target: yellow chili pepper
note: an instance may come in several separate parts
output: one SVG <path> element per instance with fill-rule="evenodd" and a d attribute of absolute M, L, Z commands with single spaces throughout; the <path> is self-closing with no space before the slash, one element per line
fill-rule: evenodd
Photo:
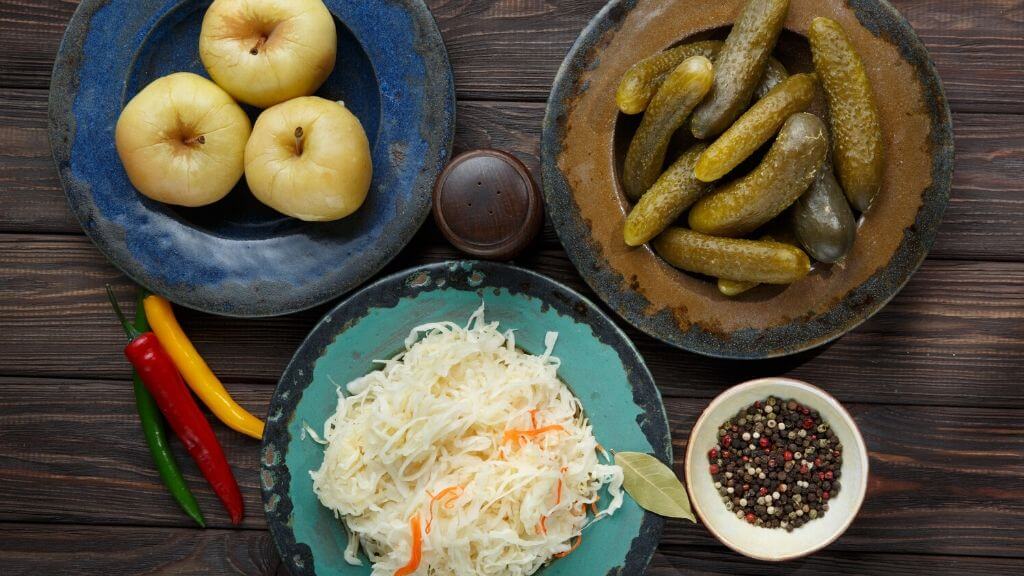
<path fill-rule="evenodd" d="M 197 351 L 182 329 L 175 317 L 170 303 L 160 296 L 150 295 L 144 299 L 145 312 L 152 330 L 169 355 L 191 389 L 212 412 L 226 425 L 237 431 L 257 439 L 261 439 L 264 431 L 264 423 L 237 404 Z"/>

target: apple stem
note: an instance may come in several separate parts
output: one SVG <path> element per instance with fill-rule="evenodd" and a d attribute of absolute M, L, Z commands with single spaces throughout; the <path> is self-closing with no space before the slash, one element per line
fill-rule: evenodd
<path fill-rule="evenodd" d="M 263 46 L 267 40 L 267 36 L 261 36 L 255 45 L 249 52 L 253 55 L 258 55 L 260 50 Z"/>
<path fill-rule="evenodd" d="M 294 135 L 296 142 L 296 151 L 298 155 L 302 155 L 303 151 L 304 133 L 303 128 L 300 126 L 294 130 Z"/>
<path fill-rule="evenodd" d="M 185 144 L 190 146 L 196 144 L 205 144 L 205 135 L 199 135 L 194 137 L 188 138 L 185 142 Z"/>

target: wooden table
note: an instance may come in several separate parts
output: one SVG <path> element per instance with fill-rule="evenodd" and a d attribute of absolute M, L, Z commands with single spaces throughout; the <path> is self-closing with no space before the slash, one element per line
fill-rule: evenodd
<path fill-rule="evenodd" d="M 723 548 L 701 526 L 671 521 L 649 574 L 741 573 L 956 574 L 1024 573 L 1024 111 L 1024 0 L 899 0 L 895 2 L 927 44 L 941 74 L 954 115 L 957 157 L 951 205 L 930 258 L 900 295 L 876 317 L 829 347 L 793 357 L 763 362 L 724 362 L 674 350 L 630 329 L 663 392 L 680 459 L 693 421 L 709 399 L 729 385 L 754 377 L 788 374 L 825 387 L 848 404 L 871 451 L 872 474 L 865 506 L 850 530 L 828 549 L 808 559 L 780 566 L 751 562 Z M 190 460 L 179 450 L 180 459 L 210 524 L 207 530 L 194 530 L 164 490 L 141 437 L 122 350 L 123 340 L 102 291 L 109 282 L 127 302 L 135 287 L 86 240 L 67 208 L 47 144 L 47 90 L 54 53 L 77 3 L 73 0 L 3 0 L 0 4 L 0 573 L 8 575 L 107 574 L 285 574 L 265 527 L 258 487 L 258 443 L 215 426 L 243 487 L 249 516 L 234 530 Z M 455 72 L 459 102 L 456 151 L 487 146 L 513 151 L 538 175 L 539 132 L 547 95 L 557 68 L 574 38 L 605 0 L 431 0 L 430 5 L 444 35 Z M 243 405 L 262 415 L 286 361 L 325 307 L 286 317 L 258 320 L 232 320 L 181 310 L 186 331 Z M 548 274 L 590 295 L 549 226 L 536 247 L 517 264 Z M 429 222 L 387 272 L 419 263 L 459 257 Z"/>

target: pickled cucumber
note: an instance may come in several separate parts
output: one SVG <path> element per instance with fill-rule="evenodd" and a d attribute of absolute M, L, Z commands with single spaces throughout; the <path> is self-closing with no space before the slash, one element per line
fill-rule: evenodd
<path fill-rule="evenodd" d="M 755 89 L 753 97 L 755 101 L 763 98 L 776 86 L 789 77 L 788 71 L 783 64 L 773 57 L 769 57 L 765 71 L 758 85 Z"/>
<path fill-rule="evenodd" d="M 623 75 L 616 93 L 616 101 L 621 112 L 632 115 L 643 112 L 669 72 L 685 59 L 697 55 L 705 56 L 711 60 L 713 64 L 724 43 L 716 40 L 705 40 L 681 45 L 646 58 L 634 65 Z M 784 65 L 773 57 L 769 57 L 766 69 L 755 90 L 755 98 L 760 99 L 789 75 Z"/>
<path fill-rule="evenodd" d="M 696 110 L 691 125 L 691 130 L 698 139 L 706 139 L 716 136 L 726 130 L 748 105 L 760 80 L 764 74 L 767 61 L 776 43 L 788 10 L 789 0 L 748 0 L 736 21 L 717 59 L 714 85 L 709 95 Z"/>
<path fill-rule="evenodd" d="M 774 284 L 789 284 L 806 276 L 810 269 L 810 260 L 803 251 L 793 246 L 772 241 L 723 238 L 704 234 L 683 228 L 674 227 L 667 230 L 653 240 L 652 244 L 656 252 L 670 264 L 680 269 L 730 280 Z"/>
<path fill-rule="evenodd" d="M 723 295 L 731 297 L 739 295 L 752 289 L 761 284 L 756 282 L 728 280 L 730 279 L 719 278 L 717 281 L 717 286 L 719 290 Z"/>
<path fill-rule="evenodd" d="M 688 215 L 691 229 L 702 233 L 733 237 L 747 234 L 769 221 L 788 207 L 809 187 L 826 158 L 828 143 L 826 128 L 821 120 L 809 113 L 796 113 L 786 120 L 776 140 L 760 165 L 747 175 L 720 188 L 696 203 Z"/>
<path fill-rule="evenodd" d="M 653 185 L 660 175 L 664 162 L 667 148 L 673 134 L 689 116 L 695 106 L 704 98 L 711 86 L 714 76 L 711 61 L 702 56 L 694 56 L 684 61 L 670 73 L 651 102 L 628 148 L 623 170 L 623 187 L 627 196 L 635 201 Z"/>
<path fill-rule="evenodd" d="M 830 113 L 833 142 L 833 158 L 842 188 L 853 207 L 862 212 L 866 211 L 881 185 L 884 169 L 882 134 L 875 99 L 863 63 L 842 27 L 836 21 L 819 17 L 812 22 L 808 34 L 815 68 L 820 78 L 826 95 Z"/>
<path fill-rule="evenodd" d="M 634 65 L 623 75 L 616 93 L 616 101 L 620 110 L 626 114 L 636 114 L 644 111 L 664 79 L 666 75 L 686 59 L 695 56 L 703 56 L 712 60 L 721 48 L 722 42 L 708 40 L 681 45 L 659 53 L 644 59 Z"/>
<path fill-rule="evenodd" d="M 696 178 L 706 182 L 711 182 L 719 179 L 728 173 L 775 135 L 784 122 L 793 114 L 807 109 L 813 100 L 817 81 L 813 74 L 797 74 L 783 81 L 756 103 L 744 114 L 703 153 L 695 167 Z"/>
<path fill-rule="evenodd" d="M 834 176 L 831 166 L 825 165 L 819 172 L 810 188 L 795 203 L 793 209 L 793 225 L 797 238 L 806 251 L 816 260 L 827 263 L 833 263 L 843 258 L 853 245 L 856 233 L 856 221 L 845 196 Z"/>
<path fill-rule="evenodd" d="M 674 222 L 688 208 L 710 190 L 710 185 L 695 179 L 693 167 L 697 159 L 708 146 L 699 142 L 683 154 L 672 165 L 640 199 L 626 218 L 624 233 L 624 238 L 627 245 L 634 246 L 642 245 L 659 234 Z"/>

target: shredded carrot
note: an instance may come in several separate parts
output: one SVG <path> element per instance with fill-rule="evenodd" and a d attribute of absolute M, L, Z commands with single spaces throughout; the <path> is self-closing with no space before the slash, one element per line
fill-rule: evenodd
<path fill-rule="evenodd" d="M 446 509 L 450 509 L 454 508 L 454 503 L 461 495 L 462 487 L 456 485 L 444 489 L 440 491 L 435 495 L 428 491 L 426 491 L 431 498 L 428 508 L 428 518 L 425 529 L 426 534 L 430 534 L 434 512 L 434 503 L 439 500 L 447 496 L 447 500 L 444 504 Z"/>
<path fill-rule="evenodd" d="M 537 436 L 548 432 L 559 431 L 564 431 L 564 429 L 561 425 L 557 425 L 544 426 L 546 427 L 530 430 L 514 429 L 504 432 L 503 442 L 509 442 L 519 438 Z"/>
<path fill-rule="evenodd" d="M 409 563 L 399 569 L 395 572 L 394 576 L 408 576 L 417 570 L 421 561 L 422 555 L 422 537 L 420 529 L 420 518 L 418 514 L 410 518 L 410 526 L 412 537 L 412 547 Z"/>
<path fill-rule="evenodd" d="M 539 413 L 539 409 L 534 409 L 529 411 L 530 416 L 531 420 L 532 429 L 536 429 L 537 428 L 537 424 L 536 415 L 538 411 Z"/>
<path fill-rule="evenodd" d="M 563 558 L 567 556 L 578 548 L 582 541 L 582 534 L 577 537 L 577 541 L 573 544 L 569 550 L 564 552 L 560 553 L 554 555 L 555 558 Z"/>
<path fill-rule="evenodd" d="M 600 499 L 600 495 L 598 494 L 596 499 L 594 502 L 590 503 L 590 506 L 592 511 L 595 516 L 598 514 L 597 503 Z"/>
<path fill-rule="evenodd" d="M 562 495 L 563 479 L 560 475 L 558 479 L 557 486 L 556 499 L 555 506 L 559 505 L 561 500 Z M 563 474 L 567 471 L 567 467 L 562 467 L 559 474 Z"/>
<path fill-rule="evenodd" d="M 542 534 L 547 534 L 546 523 L 547 516 L 541 516 L 538 526 L 537 531 Z"/>

